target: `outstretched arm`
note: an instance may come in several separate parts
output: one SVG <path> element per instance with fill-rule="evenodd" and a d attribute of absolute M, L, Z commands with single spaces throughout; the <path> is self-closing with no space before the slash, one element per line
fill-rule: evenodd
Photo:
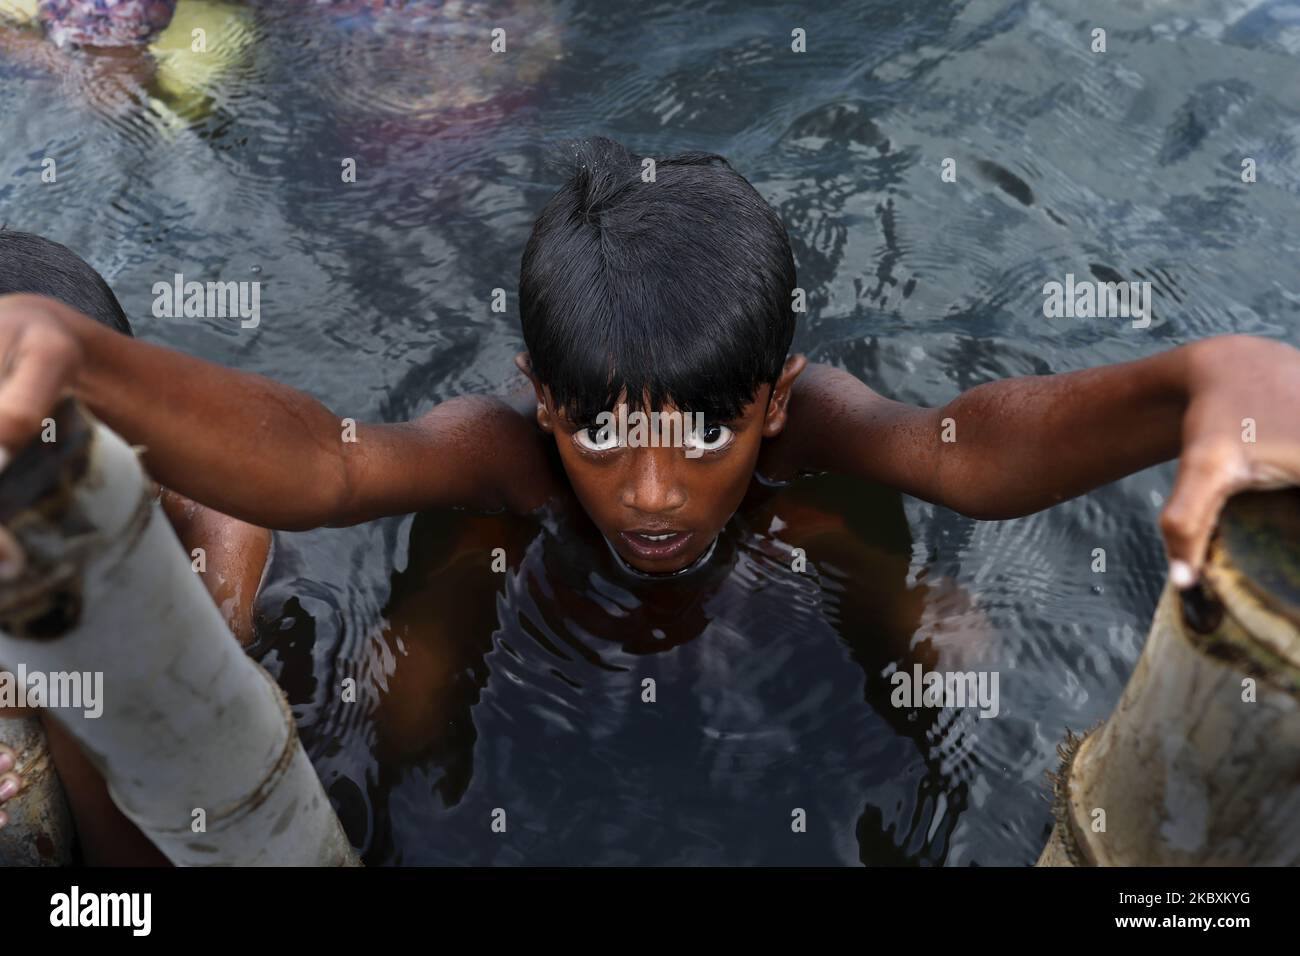
<path fill-rule="evenodd" d="M 903 491 L 977 518 L 1000 519 L 1027 515 L 1159 462 L 1181 455 L 1178 479 L 1160 520 L 1175 583 L 1186 587 L 1196 579 L 1219 509 L 1238 490 L 1300 484 L 1300 351 L 1281 343 L 1245 336 L 1225 336 L 1190 344 L 1132 362 L 1055 375 L 1014 378 L 975 386 L 941 408 L 923 410 L 884 399 L 848 373 L 823 366 L 811 367 L 796 385 L 790 427 L 804 420 L 809 434 L 827 439 L 804 438 L 804 457 L 813 468 L 843 471 L 892 484 Z"/>
<path fill-rule="evenodd" d="M 508 504 L 510 430 L 520 428 L 520 415 L 496 399 L 471 397 L 445 402 L 415 423 L 345 426 L 342 418 L 308 395 L 259 375 L 234 370 L 115 333 L 57 301 L 34 295 L 0 296 L 0 449 L 12 456 L 38 435 L 42 421 L 63 394 L 73 394 L 126 440 L 144 447 L 144 463 L 155 480 L 189 498 L 251 524 L 287 530 L 350 524 L 381 516 L 444 506 L 495 508 Z"/>

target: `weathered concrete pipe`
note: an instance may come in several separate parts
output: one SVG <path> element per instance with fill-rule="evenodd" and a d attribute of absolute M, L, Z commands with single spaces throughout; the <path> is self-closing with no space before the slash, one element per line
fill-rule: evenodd
<path fill-rule="evenodd" d="M 1062 750 L 1063 765 L 1054 780 L 1056 824 L 1038 866 L 1090 866 L 1300 865 L 1300 491 L 1239 494 L 1228 503 L 1212 543 L 1202 586 L 1183 596 L 1168 584 L 1155 612 L 1146 646 L 1114 712 L 1101 727 L 1079 739 L 1071 736 Z"/>
<path fill-rule="evenodd" d="M 0 663 L 31 675 L 103 675 L 98 716 L 76 707 L 52 707 L 48 713 L 67 727 L 105 777 L 116 805 L 177 865 L 354 865 L 357 859 L 301 745 L 282 691 L 233 639 L 154 498 L 134 450 L 70 401 L 55 413 L 56 442 L 27 449 L 0 476 L 0 521 L 18 538 L 28 557 L 22 578 L 0 587 Z"/>
<path fill-rule="evenodd" d="M 53 764 L 39 716 L 0 717 L 0 741 L 14 749 L 18 759 L 17 769 L 25 781 L 23 790 L 3 805 L 10 822 L 0 832 L 0 866 L 61 866 L 71 864 L 74 833 L 69 807 Z"/>

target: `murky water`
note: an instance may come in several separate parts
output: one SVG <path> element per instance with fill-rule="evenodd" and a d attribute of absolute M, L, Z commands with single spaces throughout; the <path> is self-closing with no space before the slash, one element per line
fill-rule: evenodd
<path fill-rule="evenodd" d="M 490 311 L 491 289 L 513 289 L 530 222 L 557 183 L 542 163 L 547 142 L 599 132 L 650 153 L 706 148 L 726 155 L 782 213 L 811 308 L 795 342 L 815 360 L 841 364 L 890 397 L 932 406 L 983 380 L 1125 360 L 1210 334 L 1240 330 L 1299 342 L 1300 5 L 1274 2 L 1075 3 L 1045 2 L 771 4 L 469 3 L 374 11 L 365 3 L 253 5 L 224 40 L 221 75 L 184 81 L 80 56 L 53 56 L 10 32 L 0 47 L 0 220 L 70 244 L 108 276 L 142 337 L 285 380 L 357 419 L 402 420 L 458 393 L 498 391 L 512 381 L 518 315 Z M 370 863 L 709 863 L 1030 864 L 1050 828 L 1043 779 L 1066 728 L 1086 728 L 1109 713 L 1137 657 L 1164 571 L 1154 521 L 1172 471 L 1166 465 L 1028 519 L 987 524 L 839 479 L 809 480 L 754 504 L 731 524 L 709 567 L 686 583 L 630 580 L 580 522 L 556 511 L 525 519 L 432 514 L 277 538 L 259 654 L 289 693 L 304 739 L 352 838 Z M 261 325 L 153 319 L 151 287 L 174 275 L 262 282 Z M 1153 282 L 1155 322 L 1042 318 L 1042 284 L 1066 275 Z M 1000 714 L 891 707 L 889 674 L 919 662 L 926 668 L 998 671 Z M 484 53 L 496 26 L 507 30 L 507 57 Z M 1241 183 L 1241 158 L 1257 160 L 1258 183 Z M 1107 29 L 1107 53 L 1089 51 L 1092 28 Z M 810 554 L 807 573 L 790 570 L 793 546 Z M 1093 547 L 1107 549 L 1107 573 L 1091 572 Z M 792 29 L 806 30 L 808 53 L 790 52 Z M 793 809 L 807 811 L 807 834 L 791 833 Z M 357 680 L 357 703 L 339 701 L 345 678 Z M 57 160 L 57 182 L 40 182 L 45 157 Z M 343 159 L 357 161 L 356 183 L 341 182 Z M 490 570 L 496 547 L 509 555 L 505 574 Z M 957 160 L 957 183 L 939 177 L 947 157 Z M 509 830 L 491 832 L 499 808 Z"/>

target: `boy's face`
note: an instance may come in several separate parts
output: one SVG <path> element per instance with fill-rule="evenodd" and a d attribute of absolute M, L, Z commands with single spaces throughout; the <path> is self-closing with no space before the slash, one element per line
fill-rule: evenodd
<path fill-rule="evenodd" d="M 659 447 L 650 446 L 636 437 L 637 419 L 625 404 L 614 412 L 617 420 L 600 424 L 572 422 L 555 406 L 549 390 L 533 378 L 538 402 L 538 425 L 553 435 L 570 483 L 588 515 L 623 560 L 639 571 L 662 575 L 688 567 L 706 552 L 740 504 L 750 484 L 763 438 L 774 438 L 785 426 L 792 383 L 806 363 L 802 355 L 790 358 L 776 384 L 762 386 L 738 419 L 727 422 L 707 421 L 683 442 L 671 437 L 671 417 L 661 417 Z M 622 443 L 617 432 L 619 412 L 629 422 Z M 693 416 L 680 416 L 688 426 L 699 423 Z M 680 412 L 672 407 L 661 410 L 671 416 Z M 519 366 L 532 376 L 522 356 Z"/>

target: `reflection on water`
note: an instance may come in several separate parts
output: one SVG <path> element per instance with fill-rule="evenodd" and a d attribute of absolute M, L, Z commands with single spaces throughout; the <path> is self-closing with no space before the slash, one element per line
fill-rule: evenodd
<path fill-rule="evenodd" d="M 329 741 L 332 755 L 318 762 L 353 836 L 365 834 L 369 862 L 631 862 L 647 851 L 665 862 L 735 861 L 806 863 L 872 859 L 941 861 L 966 793 L 983 775 L 971 752 L 970 723 L 931 711 L 891 708 L 887 673 L 900 664 L 957 665 L 987 653 L 993 638 L 967 596 L 949 582 L 908 584 L 911 538 L 897 494 L 824 478 L 767 501 L 761 494 L 729 525 L 709 563 L 687 576 L 656 581 L 629 574 L 581 516 L 547 508 L 532 520 L 421 515 L 410 531 L 409 563 L 395 575 L 381 623 L 349 665 L 336 665 L 331 682 L 351 675 L 362 689 L 356 706 L 316 708 L 312 615 L 291 597 L 271 652 L 309 741 Z M 360 750 L 374 755 L 376 771 L 363 790 L 344 769 Z M 514 837 L 504 843 L 484 824 L 503 808 Z M 806 835 L 790 832 L 796 807 L 815 822 Z M 795 549 L 817 556 L 817 564 L 797 573 Z M 505 573 L 490 570 L 495 547 L 508 555 Z"/>
<path fill-rule="evenodd" d="M 50 52 L 20 31 L 0 31 L 0 219 L 70 244 L 108 276 L 142 337 L 273 376 L 319 396 L 341 415 L 398 421 L 458 393 L 499 391 L 513 380 L 517 316 L 490 311 L 491 290 L 512 289 L 531 220 L 557 183 L 543 165 L 544 144 L 593 132 L 616 136 L 651 154 L 703 148 L 725 154 L 778 209 L 790 230 L 810 308 L 795 345 L 901 400 L 933 406 L 984 380 L 1125 360 L 1206 335 L 1238 330 L 1298 341 L 1295 219 L 1300 208 L 1300 21 L 1295 3 L 1230 0 L 1091 4 L 1085 18 L 1070 1 L 784 4 L 484 3 L 463 5 L 254 3 L 221 76 L 192 79 L 192 100 L 166 96 L 148 60 L 131 65 Z M 1087 727 L 1110 711 L 1136 658 L 1164 570 L 1153 521 L 1170 479 L 1167 465 L 1029 519 L 985 524 L 839 479 L 817 478 L 753 500 L 726 530 L 711 564 L 686 581 L 647 582 L 626 576 L 580 518 L 556 508 L 525 519 L 430 514 L 278 538 L 259 651 L 289 694 L 309 749 L 353 839 L 371 862 L 1029 864 L 1050 826 L 1043 780 L 1066 728 Z M 262 282 L 261 326 L 153 319 L 151 286 L 174 275 Z M 1066 275 L 1152 283 L 1155 321 L 1140 332 L 1124 321 L 1043 319 L 1041 286 Z M 891 674 L 914 666 L 999 672 L 1001 713 L 891 707 Z M 510 52 L 492 60 L 490 29 L 501 26 Z M 1107 53 L 1089 52 L 1092 27 L 1107 29 Z M 1107 548 L 1107 574 L 1090 572 L 1092 548 Z M 1259 182 L 1241 183 L 1241 158 L 1257 161 Z M 808 53 L 790 52 L 792 28 L 807 31 Z M 42 159 L 58 160 L 58 182 L 41 183 Z M 341 182 L 343 159 L 357 160 L 356 182 Z M 807 833 L 791 832 L 795 808 L 807 812 Z M 490 831 L 496 809 L 506 812 L 507 835 Z M 356 703 L 339 700 L 346 679 L 356 680 Z M 956 161 L 957 182 L 940 179 L 944 159 Z M 794 572 L 792 548 L 805 549 L 807 570 Z"/>

